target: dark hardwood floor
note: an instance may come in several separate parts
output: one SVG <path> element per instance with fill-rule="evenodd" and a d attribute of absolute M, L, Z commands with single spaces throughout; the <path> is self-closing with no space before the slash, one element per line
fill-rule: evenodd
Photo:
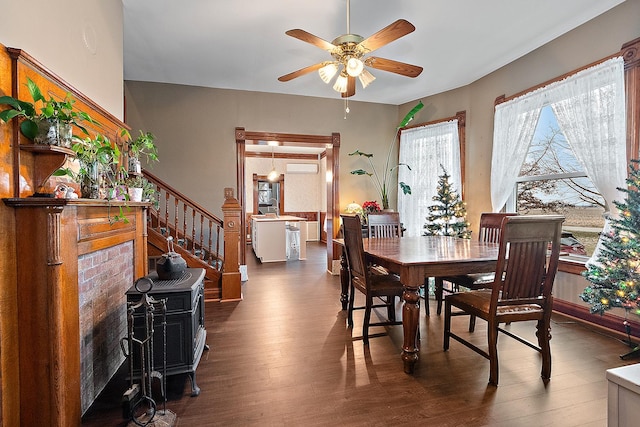
<path fill-rule="evenodd" d="M 446 426 L 605 426 L 607 413 L 607 369 L 637 362 L 618 358 L 629 349 L 620 341 L 592 330 L 559 315 L 554 315 L 552 325 L 552 378 L 546 386 L 540 377 L 541 361 L 538 353 L 504 335 L 499 339 L 500 386 L 488 386 L 489 361 L 453 340 L 449 352 L 442 351 L 443 316 L 436 316 L 433 298 L 430 318 L 421 311 L 421 354 L 413 375 L 404 374 L 401 358 L 402 326 L 387 327 L 388 335 L 371 338 L 369 347 L 364 347 L 361 340 L 362 312 L 355 312 L 355 330 L 346 329 L 346 318 L 339 301 L 339 277 L 327 274 L 324 248 L 319 243 L 308 243 L 308 260 L 259 265 L 251 253 L 248 262 L 248 281 L 243 284 L 243 301 L 235 303 L 206 303 L 207 341 L 211 349 L 204 354 L 197 371 L 197 382 L 201 389 L 199 397 L 190 397 L 190 384 L 186 376 L 169 377 L 167 408 L 176 413 L 179 426 L 324 426 L 328 425 L 373 426 L 411 425 Z M 122 369 L 83 417 L 83 426 L 122 426 L 128 424 L 121 416 L 120 400 L 126 386 Z M 521 323 L 512 325 L 514 330 L 534 340 L 535 324 Z M 478 344 L 486 341 L 485 322 L 479 321 L 474 337 Z M 465 318 L 453 318 L 453 329 L 466 331 Z"/>

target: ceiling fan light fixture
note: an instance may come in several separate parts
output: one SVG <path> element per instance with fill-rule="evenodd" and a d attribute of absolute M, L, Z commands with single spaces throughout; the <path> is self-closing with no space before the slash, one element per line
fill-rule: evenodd
<path fill-rule="evenodd" d="M 338 70 L 338 66 L 334 63 L 333 62 L 324 66 L 318 70 L 319 75 L 321 79 L 322 79 L 324 83 L 329 84 L 332 78 L 334 77 Z"/>
<path fill-rule="evenodd" d="M 351 57 L 347 60 L 345 68 L 348 74 L 353 77 L 357 77 L 363 72 L 364 66 L 363 61 L 355 57 Z"/>
<path fill-rule="evenodd" d="M 343 71 L 336 80 L 335 85 L 334 83 L 333 89 L 337 92 L 341 93 L 346 92 L 347 88 L 348 80 L 348 78 L 345 72 Z"/>
<path fill-rule="evenodd" d="M 370 73 L 370 72 L 365 69 L 363 69 L 363 70 L 358 77 L 361 83 L 363 88 L 365 88 L 372 82 L 377 78 Z"/>

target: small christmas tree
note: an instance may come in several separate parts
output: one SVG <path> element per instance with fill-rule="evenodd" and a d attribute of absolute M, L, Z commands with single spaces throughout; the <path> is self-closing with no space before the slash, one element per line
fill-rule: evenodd
<path fill-rule="evenodd" d="M 427 217 L 427 222 L 424 226 L 425 231 L 424 235 L 439 235 L 452 236 L 464 238 L 470 238 L 471 232 L 468 228 L 469 224 L 466 220 L 466 208 L 459 195 L 451 187 L 449 180 L 450 176 L 442 165 L 443 175 L 439 176 L 437 194 L 432 198 L 437 203 L 429 207 L 429 214 Z"/>
<path fill-rule="evenodd" d="M 620 217 L 610 220 L 612 227 L 611 232 L 602 235 L 601 243 L 602 248 L 594 264 L 589 264 L 583 275 L 591 283 L 579 297 L 591 306 L 591 312 L 601 314 L 614 307 L 621 307 L 640 316 L 640 241 L 637 234 L 640 230 L 640 172 L 638 168 L 639 160 L 632 160 L 629 176 L 626 181 L 629 188 L 617 188 L 626 194 L 625 202 L 613 202 L 620 212 Z"/>

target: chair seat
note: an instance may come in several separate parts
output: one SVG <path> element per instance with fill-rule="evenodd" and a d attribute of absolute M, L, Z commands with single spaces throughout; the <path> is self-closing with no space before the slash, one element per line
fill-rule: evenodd
<path fill-rule="evenodd" d="M 495 276 L 494 271 L 489 273 L 478 273 L 462 275 L 450 276 L 441 278 L 444 280 L 455 284 L 461 286 L 471 289 L 476 289 L 491 285 L 493 283 Z"/>
<path fill-rule="evenodd" d="M 469 314 L 473 314 L 487 321 L 488 314 L 490 310 L 490 306 L 492 289 L 483 289 L 481 290 L 466 292 L 449 295 L 445 298 L 451 300 L 452 304 Z M 504 322 L 509 320 L 501 320 L 501 317 L 516 315 L 520 317 L 530 317 L 531 320 L 539 319 L 544 313 L 542 306 L 537 304 L 520 304 L 516 305 L 505 305 L 497 307 L 496 312 L 496 318 L 500 321 Z"/>

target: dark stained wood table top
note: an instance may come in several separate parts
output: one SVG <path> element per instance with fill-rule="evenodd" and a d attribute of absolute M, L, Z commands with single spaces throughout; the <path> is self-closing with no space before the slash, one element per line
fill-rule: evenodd
<path fill-rule="evenodd" d="M 375 263 L 380 264 L 394 272 L 400 274 L 402 283 L 408 286 L 420 286 L 424 281 L 424 277 L 430 277 L 483 272 L 490 271 L 494 268 L 498 253 L 498 244 L 484 242 L 480 242 L 476 239 L 465 239 L 443 236 L 417 236 L 413 237 L 363 239 L 364 250 Z M 336 239 L 336 243 L 343 244 L 342 239 Z"/>

